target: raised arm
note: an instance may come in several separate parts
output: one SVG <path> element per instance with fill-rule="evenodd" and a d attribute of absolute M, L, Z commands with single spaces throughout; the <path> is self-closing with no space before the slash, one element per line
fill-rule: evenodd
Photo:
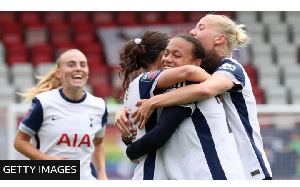
<path fill-rule="evenodd" d="M 221 74 L 213 74 L 212 77 L 203 82 L 199 84 L 193 84 L 176 89 L 166 93 L 157 95 L 143 102 L 136 104 L 140 107 L 135 111 L 133 112 L 132 116 L 134 119 L 134 123 L 138 123 L 138 128 L 143 128 L 150 115 L 152 114 L 153 110 L 159 107 L 166 107 L 183 104 L 205 99 L 215 96 L 224 92 L 232 88 L 234 84 L 230 78 L 225 75 Z"/>
<path fill-rule="evenodd" d="M 161 75 L 158 80 L 156 87 L 156 89 L 161 89 L 168 88 L 178 83 L 186 81 L 198 82 L 202 82 L 206 80 L 212 76 L 206 72 L 206 71 L 199 67 L 194 65 L 184 65 L 186 66 L 177 67 L 165 70 Z"/>
<path fill-rule="evenodd" d="M 177 128 L 186 117 L 190 116 L 191 112 L 192 112 L 191 108 L 187 107 L 177 106 L 173 106 L 175 107 L 168 107 L 164 108 L 157 124 L 153 129 L 148 132 L 142 137 L 136 141 L 131 144 L 129 144 L 126 150 L 126 153 L 128 157 L 132 160 L 133 160 L 137 159 L 146 154 L 152 153 L 164 145 L 171 137 Z"/>

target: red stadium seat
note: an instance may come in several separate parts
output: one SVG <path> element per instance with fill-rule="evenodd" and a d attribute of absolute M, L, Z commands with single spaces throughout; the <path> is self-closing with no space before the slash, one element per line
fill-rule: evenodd
<path fill-rule="evenodd" d="M 28 24 L 37 23 L 41 23 L 41 17 L 40 12 L 36 11 L 23 11 L 21 12 L 20 13 L 20 21 L 21 23 L 26 25 Z"/>
<path fill-rule="evenodd" d="M 89 68 L 91 69 L 105 66 L 107 65 L 104 63 L 102 54 L 93 53 L 95 54 L 89 53 L 91 54 L 85 54 L 85 55 L 87 59 Z"/>
<path fill-rule="evenodd" d="M 81 45 L 81 48 L 80 48 L 83 53 L 86 54 L 96 54 L 94 53 L 98 54 L 103 53 L 103 51 L 101 43 L 98 42 L 96 43 Z"/>
<path fill-rule="evenodd" d="M 257 85 L 257 72 L 255 67 L 251 64 L 246 64 L 248 65 L 244 65 L 244 68 L 248 75 L 250 79 L 252 85 Z"/>
<path fill-rule="evenodd" d="M 95 87 L 104 85 L 109 84 L 109 72 L 107 67 L 105 66 L 98 66 L 100 67 L 89 68 L 89 76 L 88 83 L 92 86 L 90 87 Z"/>
<path fill-rule="evenodd" d="M 111 85 L 107 84 L 105 85 L 91 87 L 93 88 L 93 92 L 96 97 L 100 97 L 104 99 L 104 100 L 110 95 L 111 91 Z"/>
<path fill-rule="evenodd" d="M 10 66 L 15 63 L 25 63 L 29 62 L 28 59 L 28 53 L 27 46 L 23 43 L 16 43 L 12 44 L 6 45 L 6 52 L 7 62 Z"/>
<path fill-rule="evenodd" d="M 55 23 L 50 26 L 50 43 L 54 44 L 55 45 L 66 43 L 71 43 L 73 40 L 73 36 L 72 38 L 73 31 L 71 25 L 67 23 Z"/>
<path fill-rule="evenodd" d="M 115 14 L 117 14 L 116 20 L 117 18 L 117 24 L 123 26 L 132 26 L 139 25 L 138 18 L 137 20 L 138 15 L 137 17 L 137 12 L 133 11 L 119 11 Z"/>
<path fill-rule="evenodd" d="M 47 11 L 43 13 L 43 22 L 47 24 L 60 23 L 65 22 L 66 18 L 66 13 L 62 11 Z"/>
<path fill-rule="evenodd" d="M 17 22 L 17 13 L 14 11 L 0 11 L 0 25 L 9 23 L 13 23 Z"/>
<path fill-rule="evenodd" d="M 85 23 L 75 23 L 74 26 L 74 31 L 75 33 L 82 32 L 88 32 L 95 33 L 96 29 L 93 23 L 87 22 L 83 22 Z"/>
<path fill-rule="evenodd" d="M 55 61 L 60 55 L 60 54 L 64 52 L 69 49 L 76 49 L 79 47 L 74 43 L 70 43 L 66 42 L 68 43 L 62 43 L 55 45 L 54 46 L 54 55 Z"/>
<path fill-rule="evenodd" d="M 165 19 L 165 23 L 170 24 L 176 24 L 185 23 L 186 21 L 186 16 L 184 11 L 166 11 L 165 13 L 164 11 Z"/>
<path fill-rule="evenodd" d="M 265 104 L 265 99 L 263 90 L 258 86 L 253 86 L 252 88 L 254 96 L 255 96 L 256 102 L 258 104 Z"/>
<path fill-rule="evenodd" d="M 4 44 L 10 44 L 19 43 L 23 43 L 23 38 L 22 31 L 23 27 L 20 24 L 16 23 L 6 23 L 8 24 L 3 24 L 1 30 L 1 39 Z"/>
<path fill-rule="evenodd" d="M 42 44 L 44 44 L 48 42 L 48 32 L 47 28 L 44 24 L 38 23 L 31 23 L 29 24 L 28 24 L 25 30 L 25 34 L 24 35 L 26 44 L 29 46 L 37 45 Z"/>
<path fill-rule="evenodd" d="M 187 21 L 193 23 L 198 23 L 202 17 L 203 18 L 207 13 L 207 11 L 189 11 L 188 14 Z"/>
<path fill-rule="evenodd" d="M 162 18 L 161 12 L 157 11 L 142 11 L 144 12 L 140 12 L 141 16 L 141 23 L 144 24 L 161 24 L 163 23 Z"/>
<path fill-rule="evenodd" d="M 31 51 L 31 61 L 34 66 L 36 66 L 40 63 L 50 63 L 55 61 L 55 59 L 53 57 L 53 49 L 51 45 L 49 44 L 41 44 L 43 45 L 38 45 L 32 46 Z"/>
<path fill-rule="evenodd" d="M 116 26 L 115 13 L 114 11 L 96 11 L 92 13 L 92 19 L 93 23 L 94 23 L 100 26 Z"/>
<path fill-rule="evenodd" d="M 78 46 L 82 46 L 83 45 L 95 43 L 97 42 L 96 37 L 94 33 L 86 32 L 78 32 L 80 33 L 75 33 L 74 40 L 77 45 L 78 43 Z"/>
<path fill-rule="evenodd" d="M 90 21 L 90 13 L 87 11 L 71 11 L 69 12 L 68 13 L 68 22 L 72 24 L 79 23 L 91 22 Z"/>

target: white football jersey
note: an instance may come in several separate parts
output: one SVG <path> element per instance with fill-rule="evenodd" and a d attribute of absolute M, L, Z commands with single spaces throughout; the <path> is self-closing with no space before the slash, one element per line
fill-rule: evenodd
<path fill-rule="evenodd" d="M 139 99 L 148 99 L 153 96 L 153 91 L 162 71 L 146 71 L 134 79 L 130 84 L 128 88 L 125 93 L 124 102 L 124 106 L 130 108 L 133 113 L 137 108 L 135 105 Z M 161 153 L 157 149 L 156 153 L 145 155 L 141 158 L 138 158 L 140 162 L 135 169 L 134 172 L 133 180 L 164 180 L 168 179 L 163 165 Z M 147 132 L 149 131 L 156 125 L 158 117 L 157 109 L 149 119 L 145 127 L 141 129 L 137 129 L 137 137 L 134 141 L 138 140 L 141 137 Z M 147 125 L 151 123 L 151 126 Z"/>
<path fill-rule="evenodd" d="M 196 108 L 191 116 L 185 119 L 180 125 L 167 143 L 162 148 L 163 159 L 168 177 L 173 180 L 244 180 L 245 176 L 243 172 L 243 167 L 238 152 L 234 137 L 232 133 L 231 128 L 227 122 L 225 113 L 222 102 L 220 101 L 219 97 L 214 97 L 196 102 Z"/>
<path fill-rule="evenodd" d="M 107 111 L 107 107 L 103 99 L 94 96 L 87 92 L 84 92 L 85 94 L 83 98 L 79 100 L 72 100 L 67 98 L 63 93 L 61 88 L 60 88 L 38 94 L 32 101 L 32 104 L 26 115 L 20 124 L 19 129 L 23 132 L 31 136 L 31 143 L 37 147 L 42 152 L 50 156 L 65 156 L 69 160 L 80 160 L 80 180 L 95 180 L 96 178 L 92 176 L 92 172 L 90 166 L 92 154 L 94 151 L 94 146 L 93 141 L 95 137 L 100 138 L 104 136 L 105 132 L 108 114 Z"/>
<path fill-rule="evenodd" d="M 225 112 L 228 119 L 231 125 L 237 144 L 238 148 L 243 164 L 245 172 L 246 177 L 249 181 L 251 179 L 258 180 L 263 179 L 267 177 L 272 177 L 272 174 L 270 166 L 263 148 L 263 143 L 262 138 L 260 132 L 260 128 L 257 116 L 256 100 L 253 94 L 251 83 L 249 78 L 243 67 L 236 60 L 229 58 L 225 58 L 220 64 L 218 68 L 214 74 L 218 73 L 223 74 L 227 76 L 237 85 L 240 87 L 235 87 L 226 92 L 221 95 L 223 95 Z"/>

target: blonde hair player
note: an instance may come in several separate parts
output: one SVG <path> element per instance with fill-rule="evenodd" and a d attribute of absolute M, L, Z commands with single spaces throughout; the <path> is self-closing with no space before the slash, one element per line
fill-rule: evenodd
<path fill-rule="evenodd" d="M 21 94 L 28 100 L 33 100 L 30 108 L 20 124 L 15 139 L 14 145 L 17 150 L 32 160 L 62 160 L 66 159 L 73 160 L 80 160 L 80 179 L 84 180 L 107 179 L 105 165 L 105 154 L 103 137 L 104 137 L 108 115 L 107 111 L 107 107 L 103 99 L 94 96 L 84 90 L 89 75 L 89 71 L 87 59 L 83 53 L 76 49 L 70 49 L 60 55 L 53 70 L 47 75 L 41 79 L 37 86 L 28 89 L 27 93 Z M 94 164 L 97 171 L 97 176 L 92 176 L 91 161 Z"/>
<path fill-rule="evenodd" d="M 202 44 L 205 50 L 205 58 L 200 66 L 213 76 L 200 84 L 189 85 L 165 94 L 158 95 L 145 102 L 133 116 L 138 115 L 134 122 L 140 121 L 141 127 L 150 115 L 152 110 L 157 107 L 164 107 L 192 102 L 209 98 L 221 94 L 224 100 L 224 108 L 228 119 L 232 128 L 233 133 L 235 137 L 239 152 L 243 164 L 245 175 L 248 180 L 268 180 L 272 179 L 272 174 L 270 166 L 263 148 L 263 142 L 260 132 L 260 128 L 257 116 L 256 101 L 252 89 L 250 80 L 242 65 L 232 58 L 232 50 L 239 46 L 244 47 L 250 42 L 248 33 L 242 28 L 246 26 L 242 24 L 239 25 L 229 18 L 223 15 L 218 15 L 208 14 L 199 21 L 194 29 L 190 30 L 190 34 L 199 40 Z M 217 58 L 221 59 L 219 61 L 211 60 Z"/>

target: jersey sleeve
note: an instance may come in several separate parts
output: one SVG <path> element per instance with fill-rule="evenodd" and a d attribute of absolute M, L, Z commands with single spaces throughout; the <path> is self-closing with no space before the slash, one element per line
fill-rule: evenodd
<path fill-rule="evenodd" d="M 155 94 L 153 93 L 157 84 L 158 80 L 160 76 L 163 71 L 162 70 L 158 70 L 156 71 L 148 71 L 144 72 L 139 81 L 140 95 L 142 100 L 143 99 L 147 99 L 153 96 Z"/>
<path fill-rule="evenodd" d="M 22 120 L 19 126 L 19 129 L 23 132 L 31 136 L 33 136 L 37 133 L 41 126 L 43 122 L 43 109 L 39 99 L 35 98 L 32 101 L 31 107 L 28 110 L 25 116 Z"/>
<path fill-rule="evenodd" d="M 174 106 L 172 107 L 168 107 L 164 108 L 157 124 L 153 129 L 148 132 L 142 137 L 136 141 L 128 145 L 126 152 L 127 156 L 132 160 L 137 159 L 143 156 L 143 155 L 151 153 L 155 151 L 161 147 L 170 139 L 172 135 L 183 120 L 191 114 L 190 108 L 183 107 L 179 106 Z"/>
<path fill-rule="evenodd" d="M 107 123 L 108 117 L 107 105 L 105 105 L 105 109 L 104 113 L 102 117 L 102 121 L 101 124 L 102 128 L 95 134 L 95 137 L 100 138 L 104 136 L 105 134 L 106 127 Z"/>
<path fill-rule="evenodd" d="M 230 78 L 236 85 L 240 85 L 240 87 L 244 87 L 245 85 L 245 77 L 244 72 L 241 66 L 229 59 L 224 59 L 220 65 L 214 73 L 215 74 L 223 74 Z"/>

